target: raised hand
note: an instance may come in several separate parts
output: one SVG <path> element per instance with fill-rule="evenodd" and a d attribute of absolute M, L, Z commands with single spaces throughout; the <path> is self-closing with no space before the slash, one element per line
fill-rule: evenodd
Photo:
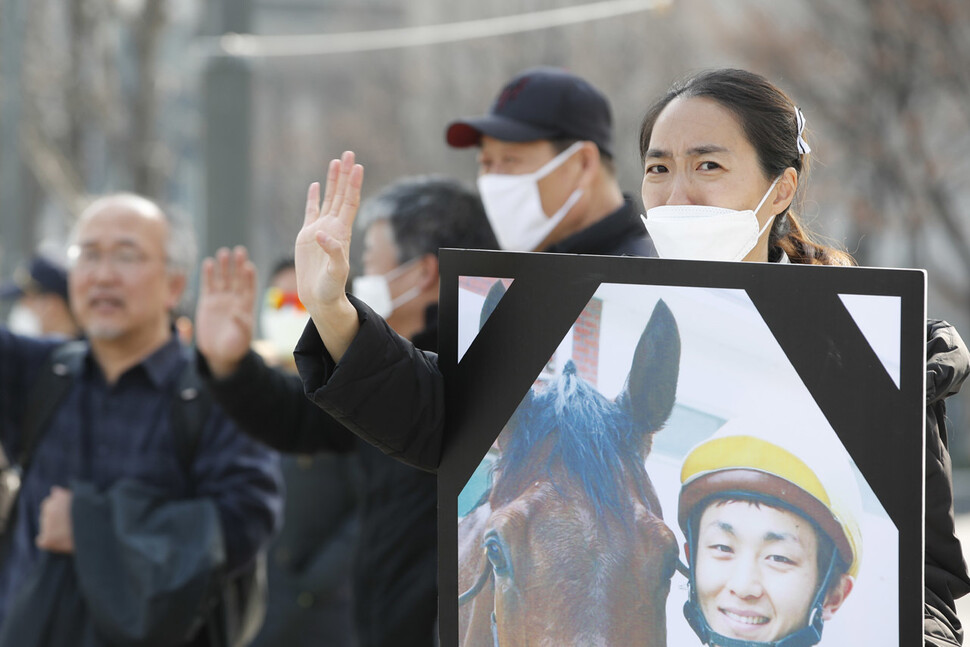
<path fill-rule="evenodd" d="M 197 304 L 195 328 L 197 349 L 205 357 L 213 376 L 224 377 L 234 372 L 249 349 L 253 339 L 256 284 L 255 266 L 249 261 L 246 249 L 238 245 L 232 252 L 226 248 L 219 249 L 215 257 L 203 260 L 199 300 Z"/>
<path fill-rule="evenodd" d="M 349 269 L 349 253 L 352 230 L 360 201 L 360 194 L 363 177 L 363 166 L 354 163 L 354 152 L 346 151 L 339 160 L 332 160 L 329 165 L 324 196 L 321 204 L 319 183 L 312 183 L 308 190 L 304 224 L 296 239 L 295 258 L 299 298 L 311 315 L 321 339 L 335 361 L 339 361 L 359 329 L 356 311 L 346 297 L 345 292 Z"/>

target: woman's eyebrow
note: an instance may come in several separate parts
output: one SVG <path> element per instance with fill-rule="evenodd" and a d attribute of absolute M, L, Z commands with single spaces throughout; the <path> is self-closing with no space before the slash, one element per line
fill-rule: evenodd
<path fill-rule="evenodd" d="M 692 148 L 687 151 L 687 156 L 695 156 L 713 153 L 725 153 L 730 151 L 726 148 L 718 145 L 709 144 L 695 147 Z"/>
<path fill-rule="evenodd" d="M 690 157 L 715 153 L 726 153 L 731 151 L 722 146 L 711 144 L 707 144 L 693 147 L 687 150 L 686 155 Z M 674 156 L 670 151 L 661 149 L 651 148 L 646 151 L 644 158 L 649 158 L 653 159 L 660 158 L 669 158 Z"/>

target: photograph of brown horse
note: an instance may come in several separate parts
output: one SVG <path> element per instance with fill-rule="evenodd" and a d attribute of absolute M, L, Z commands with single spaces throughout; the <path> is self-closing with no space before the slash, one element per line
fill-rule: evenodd
<path fill-rule="evenodd" d="M 491 473 L 491 485 L 476 506 L 459 523 L 459 644 L 465 647 L 563 646 L 660 647 L 666 645 L 665 606 L 678 556 L 675 536 L 663 521 L 659 501 L 644 466 L 655 433 L 663 427 L 674 405 L 680 358 L 680 339 L 675 318 L 662 300 L 657 303 L 635 349 L 624 389 L 612 402 L 577 374 L 573 360 L 567 362 L 560 376 L 542 388 L 530 390 L 498 438 L 499 457 Z"/>

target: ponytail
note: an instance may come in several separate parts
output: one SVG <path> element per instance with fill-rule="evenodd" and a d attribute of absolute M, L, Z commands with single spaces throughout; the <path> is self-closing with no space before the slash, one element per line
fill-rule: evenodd
<path fill-rule="evenodd" d="M 807 231 L 799 222 L 795 214 L 791 212 L 784 212 L 777 217 L 769 238 L 769 259 L 776 260 L 784 253 L 792 263 L 800 264 L 821 265 L 852 266 L 857 264 L 853 257 L 846 251 L 821 244 L 816 237 Z"/>

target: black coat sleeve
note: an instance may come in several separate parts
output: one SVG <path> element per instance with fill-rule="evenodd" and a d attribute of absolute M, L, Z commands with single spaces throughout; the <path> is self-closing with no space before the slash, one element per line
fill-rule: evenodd
<path fill-rule="evenodd" d="M 336 364 L 326 350 L 311 320 L 295 349 L 295 357 L 307 396 L 321 408 L 362 438 L 396 459 L 428 471 L 435 471 L 440 460 L 444 423 L 444 380 L 438 367 L 436 354 L 418 349 L 410 342 L 396 333 L 364 303 L 348 295 L 359 315 L 360 329 L 340 363 Z"/>
<path fill-rule="evenodd" d="M 306 398 L 300 377 L 268 366 L 257 353 L 249 351 L 234 374 L 222 379 L 216 379 L 211 373 L 203 355 L 196 353 L 200 374 L 215 400 L 243 432 L 272 448 L 285 453 L 313 453 L 324 452 L 345 453 L 353 450 L 357 440 L 345 427 Z"/>
<path fill-rule="evenodd" d="M 926 403 L 925 554 L 924 580 L 926 589 L 926 603 L 935 609 L 935 615 L 952 627 L 960 628 L 954 600 L 970 592 L 970 580 L 959 539 L 956 535 L 954 519 L 952 474 L 945 402 L 946 398 L 957 393 L 970 371 L 970 353 L 957 331 L 945 321 L 929 320 L 927 324 Z"/>
<path fill-rule="evenodd" d="M 970 373 L 970 351 L 954 327 L 945 321 L 937 320 L 927 320 L 927 383 L 926 388 L 927 404 L 931 405 L 959 392 L 960 388 Z"/>

